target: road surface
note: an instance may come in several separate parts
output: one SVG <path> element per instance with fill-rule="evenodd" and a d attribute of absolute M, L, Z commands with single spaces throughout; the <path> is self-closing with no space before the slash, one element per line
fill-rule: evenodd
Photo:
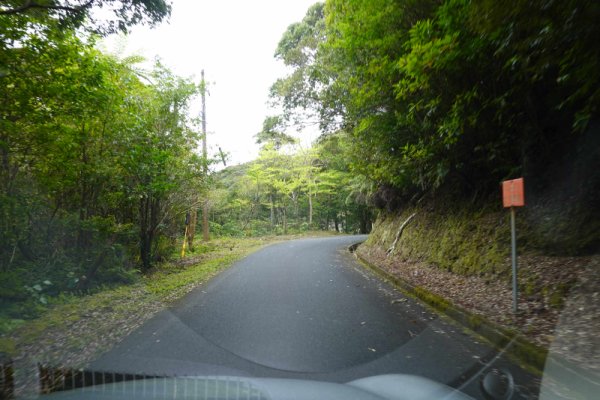
<path fill-rule="evenodd" d="M 341 236 L 295 240 L 270 245 L 238 262 L 215 278 L 199 287 L 135 331 L 114 348 L 89 365 L 93 370 L 178 376 L 220 375 L 295 378 L 345 382 L 362 377 L 391 373 L 406 373 L 420 375 L 457 387 L 470 394 L 479 396 L 477 373 L 496 355 L 492 348 L 473 337 L 451 321 L 437 315 L 366 271 L 347 250 L 348 246 L 364 240 L 367 236 Z M 535 378 L 508 361 L 500 358 L 493 364 L 510 370 L 515 378 L 519 398 L 527 397 L 530 390 L 535 390 Z"/>

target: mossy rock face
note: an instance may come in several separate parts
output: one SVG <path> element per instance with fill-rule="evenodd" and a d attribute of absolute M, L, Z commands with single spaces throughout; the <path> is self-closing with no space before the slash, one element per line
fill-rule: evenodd
<path fill-rule="evenodd" d="M 518 238 L 520 245 L 541 250 L 544 254 L 553 255 L 562 255 L 569 256 L 585 254 L 592 254 L 598 251 L 600 244 L 600 216 L 592 210 L 589 210 L 582 206 L 573 205 L 566 202 L 559 205 L 553 203 L 545 205 L 532 206 L 523 210 L 518 221 Z"/>
<path fill-rule="evenodd" d="M 499 212 L 487 212 L 463 210 L 451 211 L 445 209 L 441 212 L 429 210 L 422 208 L 409 208 L 398 214 L 382 215 L 366 245 L 379 246 L 386 249 L 391 247 L 399 228 L 410 215 L 416 213 L 415 217 L 406 225 L 394 251 L 394 256 L 404 259 L 416 259 L 452 272 L 465 275 L 475 275 L 507 273 L 504 261 L 508 255 L 509 246 L 506 238 L 510 238 L 508 222 Z"/>
<path fill-rule="evenodd" d="M 404 260 L 418 260 L 461 275 L 477 275 L 510 276 L 510 263 L 505 262 L 510 255 L 510 213 L 501 207 L 498 199 L 478 204 L 474 204 L 440 198 L 430 203 L 407 207 L 396 213 L 381 212 L 367 242 L 367 246 L 377 246 L 386 250 L 390 249 L 401 226 L 412 214 L 416 214 L 405 227 L 394 250 L 394 256 Z M 590 218 L 592 212 L 573 205 L 562 209 L 551 203 L 544 203 L 540 200 L 517 210 L 517 239 L 520 254 L 570 255 L 587 254 L 594 243 L 598 242 L 600 234 L 600 218 Z M 558 295 L 554 303 L 559 307 Z"/>

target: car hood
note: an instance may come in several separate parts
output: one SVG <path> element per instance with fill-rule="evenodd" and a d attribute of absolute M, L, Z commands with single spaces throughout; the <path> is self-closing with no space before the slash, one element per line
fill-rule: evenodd
<path fill-rule="evenodd" d="M 168 399 L 203 399 L 236 400 L 240 399 L 273 400 L 301 400 L 314 399 L 345 400 L 355 399 L 376 400 L 419 400 L 442 399 L 467 400 L 472 398 L 454 389 L 426 378 L 412 375 L 391 374 L 369 377 L 342 384 L 316 381 L 266 378 L 206 377 L 151 378 L 106 384 L 102 384 L 73 390 L 57 392 L 41 397 L 47 399 L 151 399 L 155 398 Z"/>

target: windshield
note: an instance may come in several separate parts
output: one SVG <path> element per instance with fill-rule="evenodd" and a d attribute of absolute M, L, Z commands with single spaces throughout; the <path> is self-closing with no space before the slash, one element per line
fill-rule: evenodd
<path fill-rule="evenodd" d="M 506 2 L 375 0 L 212 2 L 185 0 L 59 0 L 39 1 L 9 0 L 0 6 L 0 399 L 72 392 L 80 388 L 129 388 L 151 382 L 177 394 L 175 377 L 192 379 L 197 398 L 228 398 L 230 389 L 261 398 L 310 395 L 375 398 L 443 397 L 452 392 L 475 398 L 591 398 L 600 391 L 600 277 L 600 141 L 598 111 L 600 100 L 599 8 L 595 1 L 560 2 L 539 0 Z"/>

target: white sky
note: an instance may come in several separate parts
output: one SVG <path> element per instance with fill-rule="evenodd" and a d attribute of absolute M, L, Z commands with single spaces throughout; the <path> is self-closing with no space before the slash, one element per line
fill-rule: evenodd
<path fill-rule="evenodd" d="M 213 155 L 219 145 L 229 156 L 228 165 L 241 163 L 254 159 L 259 152 L 253 136 L 261 130 L 264 117 L 272 113 L 267 105 L 269 87 L 277 78 L 285 75 L 285 67 L 272 56 L 283 33 L 290 24 L 301 20 L 310 6 L 318 0 L 173 0 L 173 8 L 170 21 L 152 29 L 136 26 L 126 40 L 125 55 L 139 54 L 152 61 L 156 55 L 178 75 L 187 77 L 194 76 L 194 81 L 199 82 L 201 69 L 205 69 L 205 78 L 209 85 L 210 94 L 207 98 L 207 126 L 209 147 Z M 108 51 L 116 51 L 120 40 L 113 37 L 104 42 Z M 314 139 L 315 133 L 308 133 L 309 139 Z"/>

